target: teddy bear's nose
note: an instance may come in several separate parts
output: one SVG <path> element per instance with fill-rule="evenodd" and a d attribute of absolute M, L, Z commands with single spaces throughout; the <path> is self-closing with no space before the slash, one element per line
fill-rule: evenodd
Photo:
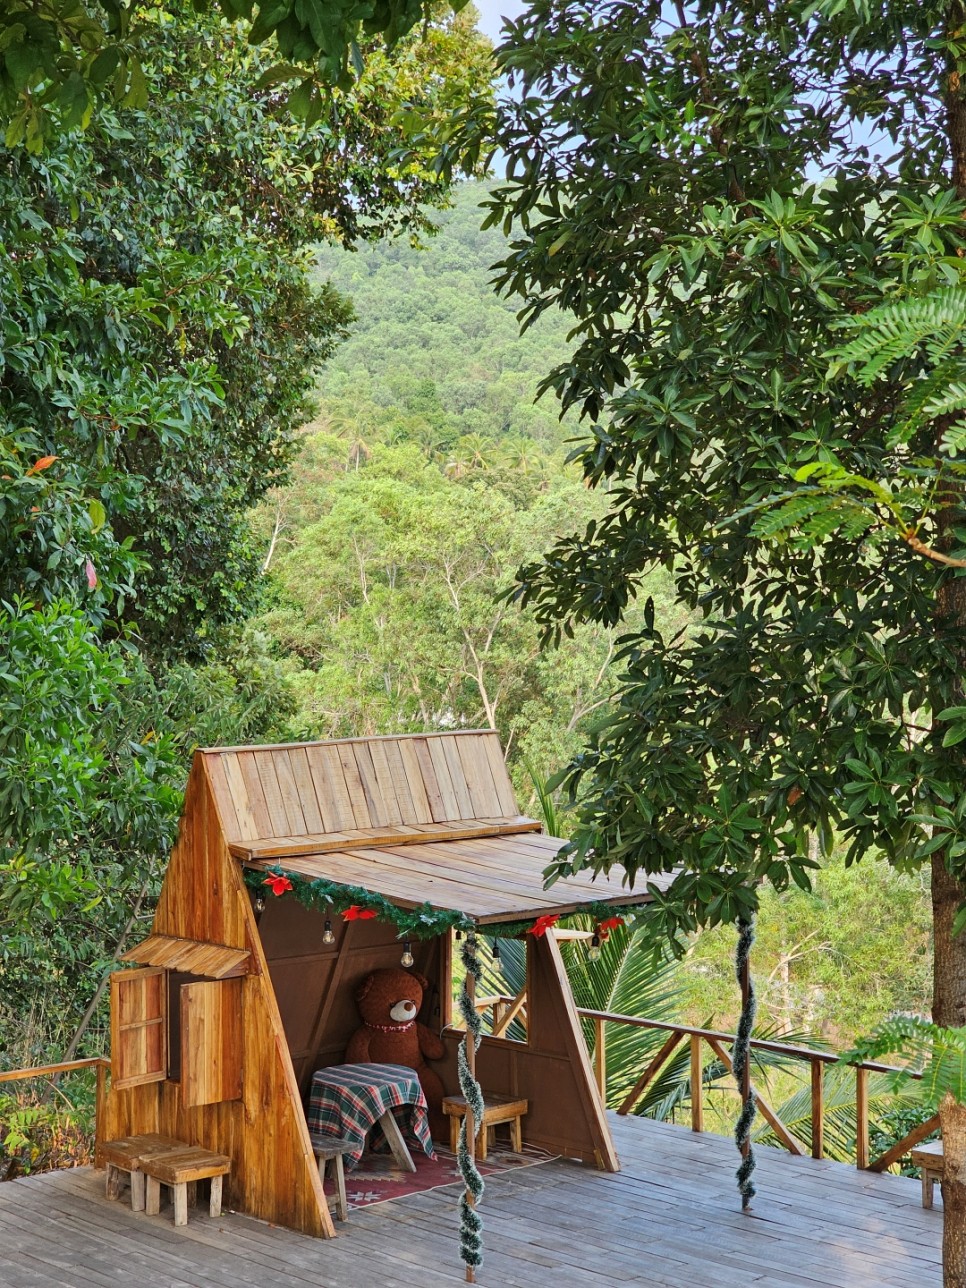
<path fill-rule="evenodd" d="M 401 1000 L 394 1004 L 390 1010 L 390 1015 L 392 1019 L 398 1021 L 411 1019 L 416 1014 L 417 1010 L 415 1003 L 411 1000 Z"/>

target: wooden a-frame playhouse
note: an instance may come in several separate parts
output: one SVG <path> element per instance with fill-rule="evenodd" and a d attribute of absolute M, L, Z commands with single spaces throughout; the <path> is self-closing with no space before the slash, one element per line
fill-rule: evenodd
<path fill-rule="evenodd" d="M 519 812 L 496 734 L 488 731 L 357 739 L 309 744 L 206 750 L 195 753 L 178 838 L 169 862 L 150 937 L 121 958 L 138 966 L 112 975 L 112 1075 L 97 1118 L 98 1141 L 155 1131 L 230 1156 L 226 1201 L 231 1208 L 313 1235 L 333 1235 L 303 1108 L 314 1069 L 342 1062 L 349 1037 L 359 1023 L 354 988 L 372 969 L 400 964 L 397 927 L 384 921 L 331 919 L 335 942 L 323 944 L 323 913 L 290 897 L 257 899 L 246 886 L 244 870 L 273 869 L 377 893 L 401 910 L 424 905 L 461 912 L 480 928 L 572 913 L 591 904 L 636 905 L 647 898 L 603 879 L 568 878 L 545 890 L 542 873 L 562 843 Z M 533 1145 L 613 1171 L 618 1164 L 556 939 L 527 934 L 526 1041 L 486 1035 L 475 1060 L 483 1092 L 529 1099 L 524 1136 Z M 430 980 L 420 1020 L 443 1033 L 447 1056 L 436 1066 L 448 1093 L 457 1091 L 456 1050 L 461 1034 L 452 1024 L 452 935 L 447 932 L 413 945 L 415 968 Z"/>

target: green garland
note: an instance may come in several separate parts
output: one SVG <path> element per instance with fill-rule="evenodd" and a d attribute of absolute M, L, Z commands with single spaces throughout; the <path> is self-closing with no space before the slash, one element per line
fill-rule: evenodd
<path fill-rule="evenodd" d="M 732 1069 L 740 1090 L 751 1056 L 750 1042 L 756 1013 L 756 996 L 748 967 L 755 934 L 753 920 L 743 920 L 738 923 L 739 936 L 737 945 L 735 970 L 739 985 L 747 975 L 748 988 L 739 1019 L 732 1055 Z M 748 1097 L 743 1103 L 735 1128 L 735 1144 L 743 1156 L 736 1173 L 743 1211 L 748 1210 L 756 1191 L 752 1178 L 756 1163 L 751 1137 L 751 1129 L 757 1110 L 757 1101 L 754 1088 L 750 1087 Z"/>
<path fill-rule="evenodd" d="M 434 909 L 428 902 L 412 909 L 399 908 L 381 895 L 360 887 L 349 886 L 319 878 L 312 880 L 285 871 L 277 864 L 267 869 L 245 869 L 245 885 L 254 893 L 266 898 L 274 897 L 270 891 L 271 877 L 282 878 L 289 882 L 289 887 L 281 893 L 290 894 L 304 907 L 322 912 L 331 911 L 340 914 L 355 908 L 373 914 L 376 919 L 394 924 L 401 938 L 428 939 L 445 933 L 453 928 L 470 931 L 476 923 L 459 911 Z"/>
<path fill-rule="evenodd" d="M 482 977 L 482 967 L 477 953 L 478 943 L 475 932 L 471 929 L 460 945 L 460 955 L 466 974 L 459 1000 L 460 1012 L 466 1028 L 458 1049 L 457 1059 L 460 1088 L 470 1112 L 462 1117 L 456 1157 L 466 1189 L 459 1200 L 460 1224 L 460 1254 L 465 1266 L 476 1268 L 483 1263 L 482 1220 L 476 1208 L 484 1192 L 484 1182 L 468 1147 L 467 1121 L 471 1115 L 475 1133 L 483 1122 L 485 1110 L 482 1090 L 469 1066 L 468 1043 L 472 1040 L 474 1052 L 479 1048 L 482 1034 L 481 1018 L 470 996 L 468 982 L 471 975 L 478 986 Z"/>
<path fill-rule="evenodd" d="M 494 939 L 519 938 L 533 930 L 544 918 L 522 920 L 478 926 L 470 916 L 455 910 L 433 908 L 428 902 L 412 909 L 399 908 L 383 896 L 365 888 L 345 885 L 322 878 L 310 879 L 285 870 L 279 863 L 267 868 L 244 869 L 245 884 L 253 894 L 266 898 L 275 897 L 270 890 L 272 879 L 284 879 L 289 885 L 278 894 L 290 895 L 308 909 L 341 914 L 355 908 L 374 915 L 376 919 L 393 924 L 402 939 L 427 939 L 446 933 L 451 929 L 466 931 L 476 928 L 478 932 Z M 633 905 L 615 906 L 609 903 L 595 902 L 583 906 L 575 913 L 566 916 L 588 916 L 597 924 L 616 916 L 626 918 L 635 910 Z"/>
<path fill-rule="evenodd" d="M 608 903 L 594 902 L 582 906 L 574 912 L 565 914 L 556 920 L 568 920 L 574 916 L 588 917 L 598 924 L 616 916 L 626 920 L 638 911 L 636 905 L 625 905 L 615 906 Z M 478 932 L 488 938 L 499 939 L 509 939 L 521 937 L 533 929 L 535 919 L 531 918 L 523 921 L 487 924 L 478 926 Z"/>

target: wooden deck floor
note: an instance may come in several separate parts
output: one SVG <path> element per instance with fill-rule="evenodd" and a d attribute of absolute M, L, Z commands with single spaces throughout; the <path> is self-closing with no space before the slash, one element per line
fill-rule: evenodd
<path fill-rule="evenodd" d="M 923 1212 L 918 1182 L 760 1149 L 754 1214 L 742 1215 L 736 1206 L 733 1145 L 723 1138 L 610 1115 L 623 1170 L 617 1175 L 600 1174 L 576 1164 L 552 1162 L 488 1180 L 484 1204 L 487 1251 L 479 1282 L 487 1288 L 566 1288 L 593 1284 L 634 1284 L 670 1288 L 931 1288 L 940 1286 L 941 1207 Z M 455 1193 L 449 1189 L 420 1194 L 354 1212 L 334 1242 L 313 1240 L 230 1213 L 215 1222 L 194 1214 L 187 1229 L 175 1232 L 168 1213 L 151 1218 L 103 1198 L 103 1173 L 79 1169 L 0 1184 L 0 1284 L 5 1288 L 93 1288 L 121 1284 L 150 1288 L 430 1288 L 464 1282 L 455 1238 Z"/>

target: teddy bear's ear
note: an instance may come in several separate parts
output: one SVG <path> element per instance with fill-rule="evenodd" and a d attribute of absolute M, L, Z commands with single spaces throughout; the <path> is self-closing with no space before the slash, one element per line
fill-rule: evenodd
<path fill-rule="evenodd" d="M 357 1003 L 361 1004 L 369 993 L 375 980 L 375 974 L 369 974 L 361 983 L 356 990 L 355 996 Z"/>
<path fill-rule="evenodd" d="M 418 972 L 410 970 L 408 972 L 416 981 L 420 986 L 424 993 L 429 989 L 429 980 L 424 976 Z"/>

